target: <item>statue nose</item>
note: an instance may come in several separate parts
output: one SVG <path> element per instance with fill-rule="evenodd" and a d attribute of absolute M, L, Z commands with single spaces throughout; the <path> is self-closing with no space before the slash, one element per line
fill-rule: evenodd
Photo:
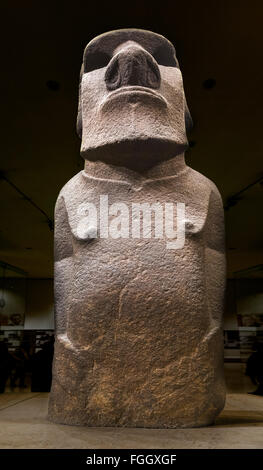
<path fill-rule="evenodd" d="M 112 58 L 107 67 L 105 74 L 105 81 L 108 90 L 114 90 L 123 86 L 141 86 L 156 89 L 160 87 L 160 83 L 161 81 L 159 68 L 157 63 L 150 53 L 139 47 L 128 47 L 119 52 Z"/>

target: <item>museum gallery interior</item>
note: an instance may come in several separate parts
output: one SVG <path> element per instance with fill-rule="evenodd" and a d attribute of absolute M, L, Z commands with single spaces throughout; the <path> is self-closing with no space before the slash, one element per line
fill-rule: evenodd
<path fill-rule="evenodd" d="M 263 183 L 261 123 L 263 70 L 259 59 L 262 51 L 260 1 L 252 11 L 243 0 L 239 2 L 204 1 L 202 7 L 194 2 L 172 2 L 150 8 L 136 1 L 122 10 L 106 5 L 91 11 L 85 1 L 71 6 L 58 2 L 41 6 L 29 1 L 22 5 L 16 1 L 4 7 L 6 46 L 3 51 L 2 144 L 0 175 L 1 206 L 0 257 L 0 448 L 160 448 L 263 448 L 263 225 L 262 221 Z"/>

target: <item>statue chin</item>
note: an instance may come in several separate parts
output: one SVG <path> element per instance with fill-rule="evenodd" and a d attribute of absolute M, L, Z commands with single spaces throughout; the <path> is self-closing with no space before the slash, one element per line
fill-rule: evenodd
<path fill-rule="evenodd" d="M 82 106 L 82 135 L 81 154 L 84 159 L 95 160 L 102 160 L 111 164 L 138 168 L 152 166 L 161 161 L 169 159 L 184 152 L 189 147 L 186 135 L 184 105 L 184 95 L 181 83 L 176 93 L 164 90 L 152 90 L 146 91 L 140 87 L 126 87 L 99 98 L 97 105 L 91 108 L 85 104 L 91 102 L 90 90 L 88 80 L 84 79 L 82 86 L 84 96 Z"/>
<path fill-rule="evenodd" d="M 158 164 L 163 161 L 168 160 L 184 153 L 188 147 L 188 143 L 187 139 L 180 142 L 170 139 L 153 136 L 142 137 L 138 138 L 126 137 L 123 136 L 120 140 L 105 143 L 104 145 L 86 147 L 82 144 L 81 151 L 81 155 L 85 160 L 96 161 L 102 161 L 107 164 L 126 167 L 134 170 L 141 171 L 146 170 Z"/>

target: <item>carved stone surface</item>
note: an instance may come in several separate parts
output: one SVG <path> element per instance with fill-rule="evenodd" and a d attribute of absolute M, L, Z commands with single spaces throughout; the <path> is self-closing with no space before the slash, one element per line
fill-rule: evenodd
<path fill-rule="evenodd" d="M 80 81 L 78 132 L 82 140 L 81 153 L 85 160 L 85 169 L 73 177 L 60 192 L 56 205 L 55 224 L 55 286 L 56 340 L 52 388 L 49 405 L 49 419 L 59 423 L 97 426 L 164 427 L 191 427 L 211 424 L 224 405 L 225 393 L 223 370 L 222 316 L 225 278 L 224 231 L 223 209 L 220 195 L 212 181 L 185 165 L 184 152 L 187 147 L 186 130 L 191 127 L 191 118 L 186 104 L 181 73 L 172 44 L 162 36 L 148 31 L 128 29 L 109 32 L 95 38 L 85 49 Z M 153 230 L 137 238 L 132 236 L 136 213 L 128 211 L 135 204 L 157 204 L 162 205 L 180 203 L 185 205 L 185 232 L 183 245 L 175 250 L 167 248 L 168 234 L 158 238 Z M 120 237 L 118 212 L 113 204 L 121 204 L 129 224 Z M 180 216 L 175 212 L 172 217 L 176 228 Z M 111 207 L 107 221 L 103 215 L 107 205 Z M 90 209 L 92 204 L 97 210 L 97 219 Z"/>

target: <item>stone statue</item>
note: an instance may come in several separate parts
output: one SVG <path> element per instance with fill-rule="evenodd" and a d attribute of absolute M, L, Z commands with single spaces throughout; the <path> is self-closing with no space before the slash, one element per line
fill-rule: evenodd
<path fill-rule="evenodd" d="M 91 41 L 85 49 L 80 79 L 77 128 L 81 141 L 81 153 L 86 166 L 66 184 L 59 194 L 55 212 L 55 289 L 56 341 L 52 387 L 49 404 L 49 419 L 55 422 L 74 425 L 165 428 L 205 426 L 212 424 L 224 405 L 225 393 L 223 362 L 222 316 L 225 280 L 224 223 L 221 197 L 215 185 L 209 179 L 185 165 L 184 153 L 188 146 L 186 132 L 191 126 L 191 117 L 186 103 L 181 73 L 173 45 L 161 35 L 138 29 L 123 29 L 102 34 Z"/>

